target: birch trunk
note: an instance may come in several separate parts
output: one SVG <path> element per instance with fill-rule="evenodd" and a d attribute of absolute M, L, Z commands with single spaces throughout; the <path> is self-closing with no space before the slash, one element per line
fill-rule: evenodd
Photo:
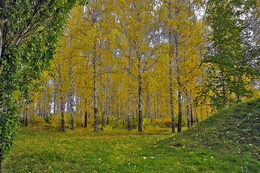
<path fill-rule="evenodd" d="M 41 107 L 41 101 L 40 96 L 37 103 L 38 115 L 43 118 L 42 116 Z"/>
<path fill-rule="evenodd" d="M 190 118 L 189 111 L 190 113 L 189 108 L 189 101 L 188 90 L 186 86 L 186 105 L 187 119 L 187 125 L 189 129 L 190 125 Z"/>
<path fill-rule="evenodd" d="M 128 128 L 129 132 L 131 130 L 131 126 L 130 122 L 131 118 L 131 104 L 130 106 L 131 102 L 131 90 L 130 83 L 129 81 L 128 88 L 128 94 L 127 109 L 128 107 L 127 116 Z M 129 59 L 129 70 L 128 68 L 129 72 L 129 78 L 130 76 L 131 68 L 131 64 Z"/>
<path fill-rule="evenodd" d="M 101 107 L 102 121 L 102 127 L 104 127 L 105 118 L 104 116 L 104 112 L 103 108 L 104 110 L 103 103 L 103 89 L 102 78 L 102 74 L 100 69 L 100 87 L 101 99 L 100 97 L 101 102 L 100 100 L 101 104 L 100 102 Z"/>
<path fill-rule="evenodd" d="M 129 92 L 128 97 L 128 103 L 127 101 L 128 109 L 127 119 L 128 125 L 128 130 L 130 131 L 131 130 L 131 126 L 130 122 L 131 118 L 131 110 L 130 106 L 131 100 L 130 102 L 131 98 L 130 99 L 131 96 Z"/>
<path fill-rule="evenodd" d="M 87 123 L 88 115 L 86 109 L 85 111 L 84 124 L 84 128 L 87 128 Z"/>
<path fill-rule="evenodd" d="M 159 103 L 160 99 L 159 101 L 159 95 L 157 91 L 157 119 L 160 119 L 160 112 L 159 107 Z"/>
<path fill-rule="evenodd" d="M 70 73 L 70 90 L 69 94 L 70 108 L 71 121 L 70 126 L 70 130 L 73 130 L 74 128 L 74 114 L 73 116 L 74 112 L 74 106 L 73 108 L 74 104 L 73 91 L 73 71 L 72 62 L 72 58 L 69 59 Z"/>
<path fill-rule="evenodd" d="M 106 110 L 107 122 L 107 126 L 109 123 L 110 109 L 110 82 L 109 73 L 107 73 L 107 105 Z"/>
<path fill-rule="evenodd" d="M 181 88 L 180 73 L 180 64 L 179 49 L 179 45 L 178 34 L 176 34 L 176 38 L 175 42 L 176 46 L 176 55 L 177 71 L 177 76 L 178 92 L 178 132 L 181 132 L 182 116 L 182 109 L 181 94 Z"/>
<path fill-rule="evenodd" d="M 80 116 L 80 110 L 79 105 L 80 107 L 80 101 L 79 90 L 77 87 L 76 92 L 74 95 L 74 98 L 76 98 L 75 111 L 75 116 Z"/>
<path fill-rule="evenodd" d="M 158 118 L 156 116 L 156 99 L 154 99 L 154 119 Z"/>
<path fill-rule="evenodd" d="M 190 89 L 190 100 L 189 98 L 190 104 L 190 112 L 191 116 L 190 114 L 191 118 L 191 125 L 192 127 L 194 123 L 193 110 L 192 102 L 191 95 L 192 89 Z"/>
<path fill-rule="evenodd" d="M 26 104 L 25 117 L 25 126 L 28 127 L 28 115 L 29 101 L 29 92 L 28 92 L 26 100 Z"/>
<path fill-rule="evenodd" d="M 171 115 L 171 119 L 172 133 L 175 133 L 174 118 L 174 112 L 173 97 L 173 84 L 172 69 L 172 60 L 170 60 L 169 67 L 170 83 L 170 105 Z"/>
<path fill-rule="evenodd" d="M 61 130 L 64 131 L 65 131 L 65 127 L 64 114 L 65 109 L 64 106 L 63 90 L 63 82 L 61 74 L 61 66 L 59 63 L 59 68 L 58 73 L 59 73 L 60 89 L 60 98 L 61 102 L 60 100 L 61 115 Z"/>
<path fill-rule="evenodd" d="M 46 110 L 47 102 L 46 104 L 47 100 L 47 85 L 48 81 L 46 76 L 46 79 L 44 89 L 44 93 L 43 98 L 44 96 L 43 101 L 44 101 L 43 114 L 43 118 L 46 118 Z"/>
<path fill-rule="evenodd" d="M 171 119 L 172 133 L 175 133 L 174 117 L 174 113 L 173 96 L 173 77 L 172 70 L 173 72 L 172 66 L 172 62 L 173 48 L 172 48 L 174 43 L 173 42 L 173 36 L 171 31 L 169 31 L 169 33 L 168 37 L 170 45 L 169 54 L 170 59 L 169 64 L 169 70 L 170 86 L 170 109 Z M 172 18 L 172 14 L 170 10 L 170 8 L 169 8 L 169 11 L 168 16 L 170 20 Z M 169 7 L 170 7 L 170 0 L 169 2 Z"/>
<path fill-rule="evenodd" d="M 174 34 L 172 32 L 171 28 L 169 28 L 169 32 L 168 37 L 170 46 L 169 53 L 170 60 L 169 65 L 170 84 L 170 108 L 172 124 L 172 133 L 175 133 L 175 126 L 174 113 L 173 96 L 173 76 L 172 71 L 173 71 L 172 67 L 173 59 L 172 60 L 174 53 L 173 54 L 174 50 L 173 52 L 174 43 L 174 39 L 173 41 Z M 168 18 L 169 20 L 173 20 L 173 13 L 171 5 L 172 1 L 168 1 Z M 176 43 L 176 60 L 178 57 L 178 46 Z M 176 39 L 178 39 L 177 37 Z M 177 41 L 176 42 L 177 44 Z M 178 129 L 179 131 L 179 128 Z"/>
<path fill-rule="evenodd" d="M 87 128 L 87 121 L 88 117 L 87 110 L 87 100 L 85 97 L 84 101 L 85 99 L 85 110 L 84 123 L 84 128 Z M 86 85 L 86 82 L 85 83 Z"/>
<path fill-rule="evenodd" d="M 142 126 L 143 121 L 142 112 L 142 84 L 141 69 L 141 59 L 139 56 L 139 61 L 138 68 L 139 72 L 138 77 L 138 89 L 139 87 L 138 92 L 139 97 L 138 110 L 139 110 L 138 114 L 139 118 L 138 131 L 141 132 L 143 131 Z"/>
<path fill-rule="evenodd" d="M 136 104 L 136 117 L 140 118 L 139 117 L 138 114 L 139 116 L 139 114 L 138 101 Z"/>
<path fill-rule="evenodd" d="M 117 99 L 117 122 L 119 119 L 119 101 L 118 100 L 120 99 Z"/>
<path fill-rule="evenodd" d="M 54 89 L 53 96 L 53 100 L 54 106 L 53 104 L 54 108 L 53 106 L 53 112 L 55 116 L 57 112 L 57 86 L 56 77 L 56 73 L 54 76 Z"/>
<path fill-rule="evenodd" d="M 94 86 L 94 131 L 98 131 L 98 118 L 97 103 L 97 64 L 96 60 L 97 62 L 96 55 L 96 44 L 95 42 L 94 49 L 93 65 L 94 84 L 93 88 Z"/>
<path fill-rule="evenodd" d="M 70 91 L 68 91 L 66 97 L 66 101 L 67 105 L 66 103 L 66 109 L 65 107 L 66 112 L 70 112 L 70 98 L 69 94 L 70 96 Z"/>
<path fill-rule="evenodd" d="M 151 108 L 151 99 L 150 92 L 148 92 L 149 97 L 148 98 L 148 117 L 152 122 Z"/>
<path fill-rule="evenodd" d="M 121 112 L 122 122 L 124 126 L 124 101 L 122 99 L 121 108 Z"/>

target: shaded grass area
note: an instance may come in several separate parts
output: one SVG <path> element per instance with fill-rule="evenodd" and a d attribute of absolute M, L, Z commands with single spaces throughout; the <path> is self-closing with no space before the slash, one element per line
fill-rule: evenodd
<path fill-rule="evenodd" d="M 94 132 L 82 129 L 77 129 L 73 131 L 68 130 L 64 133 L 51 129 L 39 129 L 23 128 L 21 129 L 12 154 L 4 165 L 4 172 L 260 172 L 259 156 L 260 146 L 259 136 L 260 122 L 259 118 L 260 112 L 260 98 L 246 103 L 241 103 L 218 113 L 194 127 L 179 134 L 163 133 L 147 133 L 129 132 L 122 130 L 117 130 L 110 132 Z"/>
<path fill-rule="evenodd" d="M 184 170 L 189 164 L 189 168 L 196 167 L 197 170 L 202 171 L 208 170 L 219 172 L 260 172 L 259 156 L 260 152 L 260 142 L 259 138 L 260 134 L 260 98 L 246 102 L 240 103 L 218 113 L 213 115 L 212 116 L 196 126 L 173 137 L 160 141 L 159 145 L 161 149 L 167 149 L 168 146 L 172 146 L 174 150 L 181 152 L 190 159 L 185 160 L 181 159 L 185 162 Z"/>

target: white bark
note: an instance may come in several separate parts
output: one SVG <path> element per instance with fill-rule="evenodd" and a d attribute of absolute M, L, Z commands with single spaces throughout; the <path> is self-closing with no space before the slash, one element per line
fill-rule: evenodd
<path fill-rule="evenodd" d="M 97 64 L 96 49 L 96 44 L 95 42 L 94 49 L 93 65 L 94 84 L 93 89 L 94 89 L 93 93 L 94 91 L 94 131 L 98 131 L 98 118 L 97 103 Z"/>
<path fill-rule="evenodd" d="M 104 127 L 105 118 L 104 115 L 105 117 L 104 113 L 103 98 L 103 89 L 102 76 L 101 69 L 100 71 L 100 92 L 101 96 L 100 101 L 101 108 L 102 120 L 102 127 Z"/>
<path fill-rule="evenodd" d="M 75 116 L 81 116 L 80 107 L 80 101 L 79 88 L 76 89 L 76 94 L 74 94 L 76 99 L 75 110 Z"/>
<path fill-rule="evenodd" d="M 43 102 L 44 100 L 43 114 L 43 118 L 46 118 L 46 114 L 47 110 L 46 112 L 47 102 L 47 89 L 48 81 L 46 76 L 46 79 L 44 89 Z"/>
<path fill-rule="evenodd" d="M 169 28 L 169 30 L 168 37 L 170 46 L 169 53 L 170 60 L 169 63 L 169 69 L 170 85 L 170 107 L 172 128 L 172 133 L 175 133 L 174 117 L 174 113 L 173 96 L 173 76 L 172 72 L 173 73 L 172 65 L 173 59 L 172 61 L 173 51 L 173 37 L 172 33 Z M 168 18 L 170 19 L 172 18 L 172 14 L 170 8 L 170 3 L 169 5 L 169 9 Z"/>
<path fill-rule="evenodd" d="M 60 89 L 60 101 L 61 117 L 61 127 L 62 131 L 65 131 L 65 127 L 64 114 L 65 108 L 63 94 L 63 82 L 61 72 L 61 66 L 59 63 L 59 67 L 58 71 L 59 75 Z"/>
<path fill-rule="evenodd" d="M 141 57 L 139 57 L 139 61 L 138 68 L 139 72 L 138 79 L 138 89 L 139 87 L 138 92 L 139 97 L 138 108 L 138 114 L 139 118 L 138 131 L 141 132 L 143 131 L 142 126 L 143 121 L 142 112 L 142 83 L 141 68 Z"/>
<path fill-rule="evenodd" d="M 53 107 L 54 105 L 53 110 L 55 116 L 57 112 L 57 87 L 56 74 L 54 76 L 54 85 L 53 98 L 53 102 L 54 104 Z"/>
<path fill-rule="evenodd" d="M 194 123 L 193 110 L 192 101 L 191 96 L 192 98 L 191 92 L 192 94 L 192 89 L 190 89 L 190 100 L 189 98 L 190 104 L 190 113 L 191 121 L 191 125 L 192 127 Z"/>
<path fill-rule="evenodd" d="M 151 111 L 151 99 L 150 92 L 148 89 L 148 117 L 151 121 L 152 120 Z"/>
<path fill-rule="evenodd" d="M 131 123 L 130 125 L 131 117 L 131 110 L 130 106 L 131 100 L 130 102 L 131 97 L 130 99 L 130 93 L 128 96 L 128 100 L 127 105 L 128 111 L 127 115 L 128 129 L 130 132 L 131 128 Z"/>
<path fill-rule="evenodd" d="M 128 95 L 127 108 L 128 108 L 127 115 L 128 129 L 129 130 L 131 130 L 131 126 L 130 122 L 131 118 L 131 109 L 130 105 L 131 103 L 131 99 L 130 86 L 128 86 Z"/>
<path fill-rule="evenodd" d="M 26 104 L 25 117 L 25 125 L 27 128 L 28 124 L 28 116 L 29 102 L 29 93 L 26 99 Z"/>
<path fill-rule="evenodd" d="M 180 65 L 179 48 L 179 41 L 178 34 L 175 35 L 175 40 L 176 50 L 175 52 L 176 56 L 177 72 L 177 76 L 178 92 L 178 132 L 181 132 L 182 116 L 182 105 L 181 94 L 182 96 L 181 91 L 181 87 L 182 89 L 180 78 Z"/>
<path fill-rule="evenodd" d="M 72 62 L 72 58 L 69 59 L 70 77 L 70 87 L 69 98 L 70 104 L 70 108 L 69 112 L 70 110 L 71 120 L 70 129 L 73 130 L 74 128 L 74 106 L 73 108 L 74 104 L 73 89 L 73 71 Z"/>
<path fill-rule="evenodd" d="M 117 97 L 117 122 L 119 119 L 119 99 Z"/>
<path fill-rule="evenodd" d="M 109 73 L 107 73 L 107 99 L 106 110 L 107 122 L 107 126 L 109 123 L 110 109 L 110 96 L 111 98 L 110 93 L 110 82 Z"/>
<path fill-rule="evenodd" d="M 169 65 L 169 69 L 170 73 L 169 71 L 170 79 L 170 102 L 171 118 L 172 132 L 175 133 L 174 118 L 174 112 L 173 97 L 173 84 L 172 69 L 172 61 L 171 59 Z"/>
<path fill-rule="evenodd" d="M 39 115 L 42 117 L 42 114 L 41 109 L 42 111 L 41 104 L 41 99 L 40 96 L 37 102 L 37 106 L 38 114 Z"/>
<path fill-rule="evenodd" d="M 186 105 L 187 119 L 187 123 L 188 129 L 190 126 L 190 121 L 189 108 L 189 99 L 187 87 L 186 88 Z"/>
<path fill-rule="evenodd" d="M 121 106 L 121 115 L 123 124 L 124 126 L 124 101 L 122 99 Z"/>

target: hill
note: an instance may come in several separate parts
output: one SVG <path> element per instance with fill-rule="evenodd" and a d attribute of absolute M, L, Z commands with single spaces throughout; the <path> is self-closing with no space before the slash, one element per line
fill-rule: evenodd
<path fill-rule="evenodd" d="M 193 157 L 204 157 L 213 160 L 224 161 L 219 165 L 214 165 L 214 161 L 209 167 L 209 170 L 215 170 L 215 168 L 222 170 L 228 170 L 238 172 L 243 171 L 258 172 L 260 168 L 259 160 L 260 148 L 260 142 L 259 138 L 260 134 L 260 98 L 240 103 L 213 115 L 209 118 L 203 121 L 196 126 L 185 131 L 170 138 L 160 142 L 160 147 L 165 149 L 170 145 L 178 151 L 181 148 L 187 148 L 188 151 L 197 153 L 196 156 L 191 155 L 191 161 L 195 159 Z M 206 165 L 203 165 L 200 170 L 206 170 Z M 198 160 L 197 166 L 201 164 L 201 159 Z M 196 162 L 191 164 L 196 166 Z"/>

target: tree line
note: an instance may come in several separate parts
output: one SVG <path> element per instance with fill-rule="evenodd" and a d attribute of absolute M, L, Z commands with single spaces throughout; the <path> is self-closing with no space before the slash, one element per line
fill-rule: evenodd
<path fill-rule="evenodd" d="M 114 118 L 128 124 L 128 129 L 131 129 L 131 122 L 134 118 L 138 118 L 138 131 L 142 131 L 143 115 L 151 120 L 165 118 L 171 118 L 172 126 L 172 132 L 175 132 L 175 123 L 180 133 L 184 117 L 189 128 L 196 120 L 208 117 L 211 113 L 250 97 L 254 91 L 254 80 L 258 74 L 257 68 L 258 60 L 259 40 L 252 39 L 260 34 L 256 27 L 251 27 L 252 23 L 259 23 L 256 1 L 231 2 L 217 1 L 128 1 L 91 1 L 88 5 L 75 8 L 70 15 L 70 19 L 66 27 L 64 36 L 60 40 L 61 45 L 57 50 L 50 70 L 45 72 L 44 80 L 40 84 L 43 91 L 35 95 L 33 90 L 27 100 L 31 100 L 31 115 L 36 114 L 44 118 L 56 115 L 61 117 L 62 130 L 65 130 L 64 121 L 64 112 L 70 112 L 70 129 L 74 128 L 74 116 L 79 117 L 87 123 L 87 118 L 94 117 L 94 130 L 98 131 L 98 116 L 102 125 L 109 124 L 109 119 Z M 199 19 L 198 12 L 202 8 L 206 11 L 204 17 Z M 27 123 L 28 113 L 24 114 Z M 242 20 L 243 14 L 247 17 Z"/>

